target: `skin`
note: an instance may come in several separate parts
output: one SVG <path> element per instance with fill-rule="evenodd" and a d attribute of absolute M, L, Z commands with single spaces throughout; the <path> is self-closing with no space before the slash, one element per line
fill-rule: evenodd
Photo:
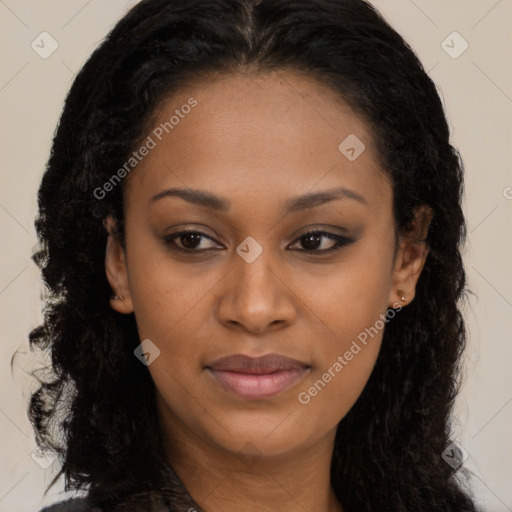
<path fill-rule="evenodd" d="M 283 71 L 256 77 L 240 74 L 223 76 L 212 82 L 192 84 L 159 106 L 156 127 L 194 96 L 198 104 L 140 163 L 125 184 L 125 250 L 112 235 L 112 219 L 107 219 L 106 274 L 114 293 L 123 299 L 112 299 L 111 306 L 120 313 L 135 313 L 140 339 L 151 339 L 161 353 L 148 367 L 156 387 L 169 460 L 194 499 L 206 511 L 341 511 L 330 485 L 329 470 L 336 427 L 361 394 L 375 363 L 381 344 L 383 328 L 366 344 L 306 405 L 298 400 L 350 347 L 359 334 L 376 323 L 389 307 L 410 303 L 427 254 L 424 239 L 428 225 L 428 208 L 420 209 L 409 233 L 395 240 L 391 182 L 381 168 L 369 128 L 333 91 L 298 73 Z M 275 352 L 307 363 L 311 368 L 294 387 L 263 400 L 246 400 L 227 392 L 203 369 L 206 364 L 226 355 L 243 354 L 255 357 Z M 171 187 L 201 189 L 231 202 L 229 211 L 215 211 L 171 195 L 152 202 L 154 196 Z M 364 202 L 346 196 L 293 213 L 284 211 L 286 201 L 297 196 L 342 187 L 363 196 Z M 205 233 L 204 239 L 176 238 L 173 244 L 193 250 L 213 249 L 209 254 L 180 254 L 164 243 L 164 237 L 189 228 Z M 352 238 L 356 241 L 329 253 L 321 253 L 336 244 L 325 236 L 309 242 L 301 236 L 314 228 Z M 355 134 L 367 147 L 355 161 L 349 161 L 337 148 L 349 134 Z M 250 235 L 264 251 L 250 264 L 235 250 Z"/>

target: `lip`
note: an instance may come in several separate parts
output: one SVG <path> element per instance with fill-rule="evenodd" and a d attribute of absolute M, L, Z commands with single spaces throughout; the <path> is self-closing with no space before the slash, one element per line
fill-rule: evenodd
<path fill-rule="evenodd" d="M 269 354 L 255 358 L 240 354 L 230 356 L 219 359 L 204 367 L 214 379 L 218 383 L 226 390 L 245 399 L 263 399 L 271 397 L 283 392 L 296 384 L 310 368 L 308 364 L 277 354 Z"/>

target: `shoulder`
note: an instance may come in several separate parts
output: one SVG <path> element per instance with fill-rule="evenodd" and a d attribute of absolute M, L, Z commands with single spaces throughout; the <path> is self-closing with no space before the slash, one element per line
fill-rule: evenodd
<path fill-rule="evenodd" d="M 42 512 L 101 512 L 101 510 L 97 508 L 91 508 L 87 503 L 86 498 L 72 498 L 65 501 L 54 504 L 39 511 Z"/>

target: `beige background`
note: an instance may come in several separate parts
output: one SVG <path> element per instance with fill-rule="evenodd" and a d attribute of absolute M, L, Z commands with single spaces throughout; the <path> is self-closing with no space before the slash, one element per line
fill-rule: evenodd
<path fill-rule="evenodd" d="M 512 510 L 512 441 L 511 437 L 512 409 L 511 347 L 512 289 L 511 255 L 512 249 L 512 182 L 511 165 L 512 103 L 511 40 L 512 0 L 372 0 L 375 5 L 416 50 L 443 96 L 452 129 L 453 142 L 461 151 L 466 165 L 466 187 L 465 210 L 469 225 L 469 242 L 464 254 L 471 294 L 465 314 L 470 334 L 469 346 L 466 353 L 464 386 L 457 402 L 454 437 L 468 453 L 467 467 L 473 472 L 473 486 L 483 508 L 490 512 Z M 25 411 L 31 383 L 23 369 L 29 367 L 33 358 L 27 352 L 27 333 L 41 321 L 40 276 L 29 256 L 36 241 L 33 223 L 36 212 L 36 193 L 49 151 L 51 138 L 60 114 L 65 96 L 76 73 L 98 43 L 133 2 L 117 0 L 0 0 L 0 29 L 2 64 L 0 73 L 1 147 L 0 223 L 2 236 L 2 257 L 0 271 L 0 313 L 1 317 L 0 370 L 0 512 L 36 512 L 41 506 L 57 500 L 63 484 L 58 484 L 43 498 L 44 488 L 49 482 L 57 464 L 44 470 L 30 457 L 35 444 Z M 31 48 L 31 43 L 45 30 L 58 42 L 58 49 L 45 60 Z M 442 42 L 456 30 L 470 46 L 457 58 L 453 58 L 442 48 Z M 453 56 L 465 43 L 456 35 L 446 39 Z M 11 356 L 18 348 L 20 352 L 11 371 Z"/>

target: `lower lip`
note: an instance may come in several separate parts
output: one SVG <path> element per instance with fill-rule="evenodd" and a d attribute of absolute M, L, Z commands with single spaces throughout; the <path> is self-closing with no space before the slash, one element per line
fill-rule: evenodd
<path fill-rule="evenodd" d="M 307 368 L 297 369 L 283 370 L 268 374 L 247 374 L 229 371 L 219 371 L 208 368 L 209 373 L 227 390 L 238 396 L 248 399 L 262 399 L 274 396 L 290 388 L 297 383 L 307 371 Z"/>

